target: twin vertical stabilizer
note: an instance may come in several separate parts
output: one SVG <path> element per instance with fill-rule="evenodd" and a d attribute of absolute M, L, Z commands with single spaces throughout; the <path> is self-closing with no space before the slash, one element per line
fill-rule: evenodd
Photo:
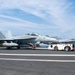
<path fill-rule="evenodd" d="M 6 34 L 6 39 L 12 39 L 12 36 L 11 31 L 8 31 Z"/>
<path fill-rule="evenodd" d="M 12 35 L 10 31 L 7 32 L 5 37 L 1 31 L 0 32 L 0 40 L 10 39 L 8 40 L 12 39 Z"/>

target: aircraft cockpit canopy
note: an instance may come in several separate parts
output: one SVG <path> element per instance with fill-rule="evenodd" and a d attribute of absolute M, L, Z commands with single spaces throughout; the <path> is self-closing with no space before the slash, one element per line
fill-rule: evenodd
<path fill-rule="evenodd" d="M 28 33 L 27 35 L 35 36 L 39 36 L 39 34 L 33 33 L 32 34 Z"/>
<path fill-rule="evenodd" d="M 31 35 L 34 36 L 38 36 L 39 34 L 32 33 Z"/>

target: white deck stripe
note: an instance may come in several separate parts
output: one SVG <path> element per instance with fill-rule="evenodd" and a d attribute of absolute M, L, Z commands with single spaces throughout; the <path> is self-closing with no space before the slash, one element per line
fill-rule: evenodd
<path fill-rule="evenodd" d="M 0 53 L 0 55 L 9 56 L 75 56 L 75 54 L 10 54 L 4 53 Z"/>
<path fill-rule="evenodd" d="M 11 61 L 32 61 L 36 62 L 34 61 L 41 62 L 71 62 L 75 63 L 75 60 L 52 60 L 40 59 L 20 59 L 8 58 L 0 58 L 0 60 L 4 60 Z"/>

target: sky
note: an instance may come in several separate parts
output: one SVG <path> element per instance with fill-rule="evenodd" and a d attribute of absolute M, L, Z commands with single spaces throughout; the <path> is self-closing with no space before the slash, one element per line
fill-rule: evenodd
<path fill-rule="evenodd" d="M 7 31 L 11 31 L 14 36 L 17 35 L 21 35 L 29 33 L 38 33 L 42 35 L 48 35 L 52 37 L 66 38 L 71 39 L 75 39 L 75 0 L 0 0 L 0 31 L 4 33 L 4 35 Z"/>

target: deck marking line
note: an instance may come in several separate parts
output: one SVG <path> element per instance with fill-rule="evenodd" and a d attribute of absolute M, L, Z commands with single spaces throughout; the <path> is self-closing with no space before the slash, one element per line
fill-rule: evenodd
<path fill-rule="evenodd" d="M 9 56 L 71 56 L 69 57 L 74 56 L 75 56 L 75 54 L 10 54 L 4 53 L 0 53 L 0 55 Z"/>
<path fill-rule="evenodd" d="M 40 59 L 18 59 L 14 58 L 16 59 L 12 58 L 0 58 L 0 60 L 4 60 L 11 61 L 32 61 L 36 62 L 34 61 L 41 62 L 69 62 L 72 63 L 70 62 L 75 62 L 75 60 L 52 60 Z"/>

